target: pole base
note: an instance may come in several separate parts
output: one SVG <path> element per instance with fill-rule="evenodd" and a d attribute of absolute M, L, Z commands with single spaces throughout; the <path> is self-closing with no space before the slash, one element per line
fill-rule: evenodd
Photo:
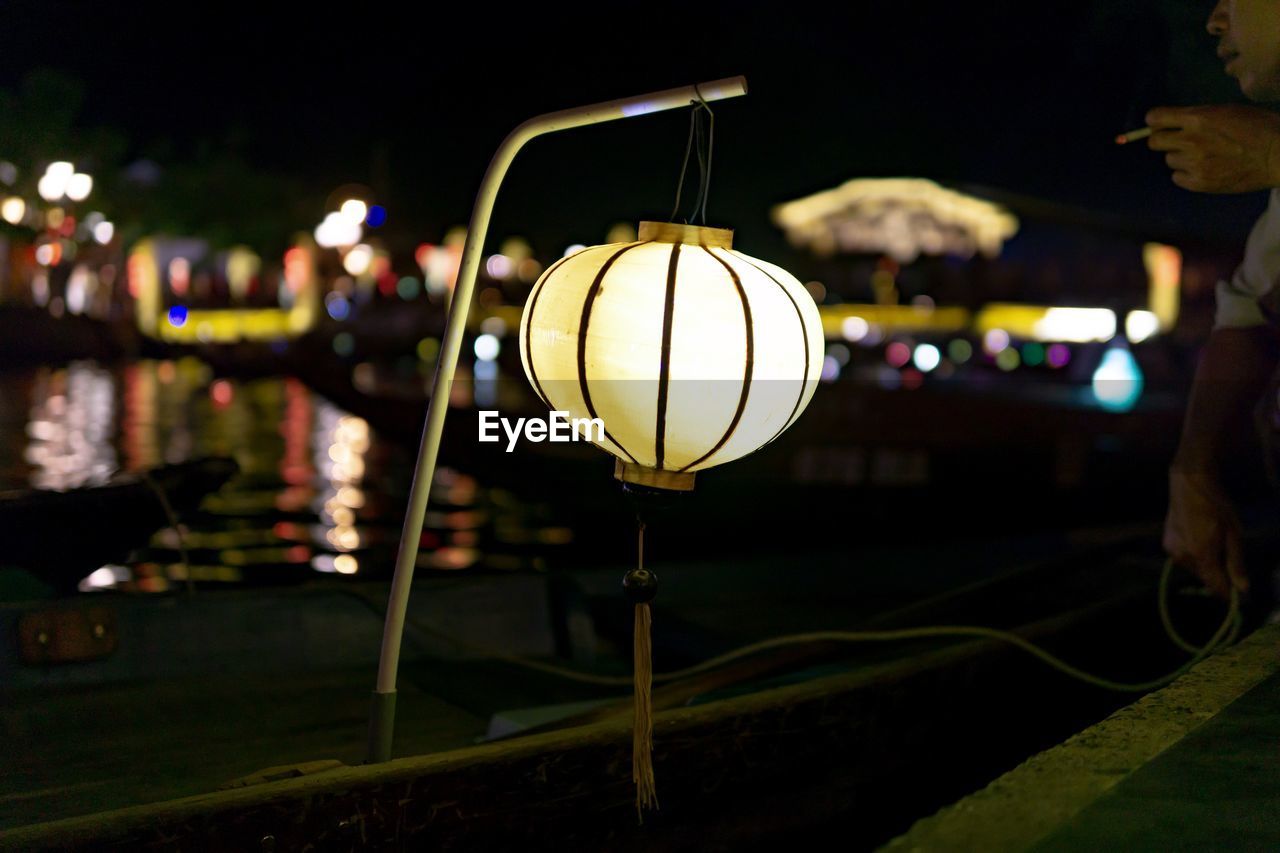
<path fill-rule="evenodd" d="M 382 763 L 390 760 L 393 742 L 396 700 L 396 692 L 380 693 L 375 690 L 372 695 L 366 759 L 366 764 Z"/>

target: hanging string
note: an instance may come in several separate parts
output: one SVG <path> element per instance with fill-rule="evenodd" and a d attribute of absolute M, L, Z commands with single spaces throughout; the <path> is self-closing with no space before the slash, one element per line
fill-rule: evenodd
<path fill-rule="evenodd" d="M 696 140 L 699 171 L 698 193 L 694 201 L 692 217 L 700 217 L 702 224 L 706 225 L 706 207 L 709 194 L 710 171 L 714 138 L 714 114 L 695 84 L 696 101 L 691 102 L 693 106 L 690 115 L 690 126 L 673 208 L 668 220 L 674 222 L 679 211 L 683 188 L 687 176 L 690 155 L 694 150 Z M 707 128 L 703 130 L 704 112 Z M 688 224 L 690 217 L 686 217 L 684 221 Z"/>
<path fill-rule="evenodd" d="M 690 154 L 692 150 L 695 133 L 696 115 L 698 110 L 691 111 L 688 138 L 676 191 L 675 200 L 672 210 L 668 218 L 668 222 L 674 222 L 679 209 L 683 186 L 685 181 Z"/>
<path fill-rule="evenodd" d="M 703 100 L 701 106 L 706 111 L 708 125 L 705 161 L 704 166 L 700 155 L 700 164 L 703 168 L 700 194 L 701 208 L 700 216 L 702 224 L 706 225 L 706 207 L 709 196 L 709 189 L 711 170 L 712 154 L 714 143 L 714 113 Z M 699 205 L 694 205 L 696 211 Z"/>

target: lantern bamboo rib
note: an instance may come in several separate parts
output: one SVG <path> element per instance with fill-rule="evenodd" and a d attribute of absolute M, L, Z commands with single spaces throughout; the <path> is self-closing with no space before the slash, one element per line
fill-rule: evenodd
<path fill-rule="evenodd" d="M 799 415 L 808 384 L 810 362 L 809 357 L 809 338 L 800 309 L 794 298 L 784 285 L 774 276 L 757 264 L 747 256 L 732 250 L 728 250 L 734 257 L 744 262 L 764 275 L 776 285 L 787 298 L 795 309 L 801 332 L 804 349 L 804 379 L 800 384 L 800 390 L 795 404 L 790 415 L 780 428 L 766 443 L 770 443 L 790 427 Z"/>
<path fill-rule="evenodd" d="M 439 354 L 387 604 L 377 677 L 371 703 L 366 758 L 371 764 L 390 760 L 394 728 L 396 684 L 402 637 L 423 524 L 447 412 L 449 392 L 454 376 L 492 211 L 501 183 L 515 156 L 528 141 L 549 133 L 685 107 L 697 100 L 714 101 L 746 95 L 746 79 L 738 76 L 544 114 L 521 123 L 500 143 L 481 181 L 465 239 L 454 293 Z"/>
<path fill-rule="evenodd" d="M 597 273 L 585 296 L 579 324 L 576 365 L 580 388 L 589 417 L 593 419 L 599 417 L 591 397 L 586 367 L 586 349 L 588 338 L 587 334 L 595 301 L 602 287 L 604 279 L 612 265 L 625 253 L 650 241 L 631 243 L 621 248 L 608 258 Z M 605 425 L 603 429 L 604 437 L 620 450 L 633 463 L 637 462 L 636 458 L 613 436 Z M 532 327 L 532 317 L 528 322 Z"/>
<path fill-rule="evenodd" d="M 1168 585 L 1173 563 L 1166 562 L 1158 588 L 1159 610 L 1163 629 L 1173 643 L 1194 656 L 1165 676 L 1142 682 L 1120 682 L 1104 678 L 1079 669 L 1013 632 L 979 626 L 951 625 L 872 631 L 822 631 L 780 636 L 744 646 L 684 669 L 651 675 L 654 682 L 677 681 L 721 667 L 734 661 L 776 648 L 818 642 L 858 643 L 865 642 L 889 642 L 930 638 L 960 637 L 995 640 L 1015 646 L 1069 677 L 1100 688 L 1118 692 L 1147 692 L 1172 682 L 1213 652 L 1234 642 L 1241 628 L 1238 595 L 1233 588 L 1228 609 L 1222 623 L 1206 644 L 1198 647 L 1182 638 L 1173 625 L 1167 606 Z M 412 624 L 425 632 L 448 638 L 457 645 L 484 653 L 487 657 L 576 682 L 611 687 L 631 687 L 633 677 L 597 675 L 496 651 L 488 647 L 462 641 L 415 619 Z"/>
<path fill-rule="evenodd" d="M 748 297 L 737 272 L 732 265 L 716 254 L 709 247 L 702 245 L 703 251 L 723 267 L 736 290 L 742 305 L 745 340 L 744 374 L 738 403 L 730 424 L 713 447 L 700 456 L 676 470 L 682 473 L 686 472 L 715 455 L 732 437 L 740 422 L 748 401 L 754 370 L 754 339 L 752 314 Z M 808 382 L 806 357 L 806 368 L 801 380 L 802 391 Z M 801 318 L 801 327 L 803 335 L 803 322 Z"/>
<path fill-rule="evenodd" d="M 525 353 L 525 359 L 524 363 L 528 365 L 529 376 L 537 394 L 542 401 L 549 409 L 554 408 L 543 389 L 534 368 L 532 342 L 533 318 L 537 303 L 546 283 L 559 267 L 565 263 L 572 255 L 567 255 L 554 263 L 546 271 L 535 286 L 535 290 L 529 298 L 529 308 L 523 320 L 525 327 L 522 343 Z"/>
<path fill-rule="evenodd" d="M 668 269 L 664 301 L 657 396 L 655 435 L 655 469 L 664 470 L 667 408 L 670 380 L 671 344 L 674 314 L 675 294 L 681 243 L 676 241 L 672 246 Z"/>

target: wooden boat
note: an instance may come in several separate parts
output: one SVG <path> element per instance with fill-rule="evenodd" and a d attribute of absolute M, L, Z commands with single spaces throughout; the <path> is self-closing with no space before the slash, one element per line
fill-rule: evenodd
<path fill-rule="evenodd" d="M 103 362 L 121 358 L 139 350 L 138 335 L 132 325 L 124 322 L 109 322 L 72 314 L 54 318 L 46 309 L 10 303 L 0 305 L 0 363 L 9 368 L 25 365 L 61 363 L 77 359 L 93 359 Z"/>
<path fill-rule="evenodd" d="M 206 495 L 219 488 L 239 471 L 234 460 L 223 457 L 211 457 L 159 467 L 143 474 L 123 473 L 102 485 L 62 491 L 35 490 L 0 492 L 0 528 L 4 533 L 4 547 L 0 555 L 0 563 L 28 570 L 61 591 L 71 591 L 80 579 L 104 564 L 123 560 L 131 550 L 145 543 L 153 532 L 172 523 L 156 491 L 161 490 L 177 517 L 195 508 Z"/>
<path fill-rule="evenodd" d="M 0 847 L 16 850 L 135 849 L 162 850 L 497 849 L 724 850 L 787 843 L 808 846 L 835 832 L 849 849 L 871 849 L 931 812 L 1130 700 L 1069 681 L 1028 656 L 991 642 L 924 642 L 907 647 L 829 648 L 803 647 L 661 692 L 655 731 L 655 763 L 661 807 L 637 822 L 630 777 L 630 716 L 617 710 L 502 741 L 397 759 L 385 765 L 334 764 L 331 754 L 303 754 L 254 775 L 252 766 L 197 795 L 0 831 Z M 1170 668 L 1168 650 L 1151 611 L 1154 566 L 1121 559 L 1118 539 L 1081 560 L 1060 559 L 859 620 L 854 625 L 885 627 L 964 621 L 1001 625 L 1057 650 L 1082 666 L 1122 677 L 1139 677 Z M 307 698 L 280 695 L 261 709 L 273 720 Z M 210 748 L 198 730 L 186 730 L 188 752 Z M 501 677 L 503 670 L 473 669 L 473 679 Z M 76 791 L 58 797 L 64 814 Z M 1124 637 L 1124 661 L 1116 653 L 1116 637 Z M 345 720 L 355 740 L 360 721 Z"/>

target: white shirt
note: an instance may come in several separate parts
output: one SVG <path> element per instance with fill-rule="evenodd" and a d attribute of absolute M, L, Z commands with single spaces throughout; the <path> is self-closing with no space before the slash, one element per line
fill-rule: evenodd
<path fill-rule="evenodd" d="M 1219 281 L 1216 288 L 1216 305 L 1215 328 L 1246 327 L 1266 324 L 1267 320 L 1258 305 L 1258 299 L 1272 290 L 1280 273 L 1280 188 L 1270 190 L 1268 206 L 1253 226 L 1246 243 L 1244 257 L 1230 281 Z"/>

